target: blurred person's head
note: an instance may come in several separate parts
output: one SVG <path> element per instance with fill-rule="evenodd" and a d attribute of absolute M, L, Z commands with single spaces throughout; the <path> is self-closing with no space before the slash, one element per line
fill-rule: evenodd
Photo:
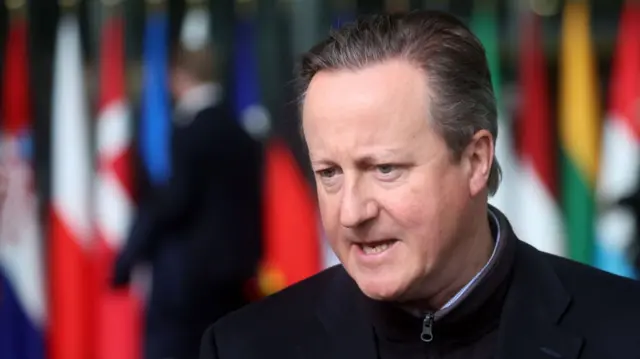
<path fill-rule="evenodd" d="M 465 280 L 464 285 L 484 265 L 493 247 L 487 217 L 487 200 L 498 188 L 501 172 L 494 155 L 497 126 L 496 102 L 484 50 L 480 42 L 460 21 L 449 15 L 437 12 L 422 11 L 401 15 L 381 15 L 362 19 L 337 30 L 303 56 L 299 75 L 302 128 L 315 175 L 322 221 L 331 245 L 345 268 L 366 295 L 375 299 L 412 302 L 437 297 L 456 281 Z"/>
<path fill-rule="evenodd" d="M 182 46 L 177 46 L 174 52 L 172 61 L 170 81 L 170 87 L 173 95 L 176 99 L 180 98 L 191 89 L 201 85 L 213 82 L 216 80 L 214 52 L 212 46 L 208 45 L 197 49 L 188 49 Z"/>

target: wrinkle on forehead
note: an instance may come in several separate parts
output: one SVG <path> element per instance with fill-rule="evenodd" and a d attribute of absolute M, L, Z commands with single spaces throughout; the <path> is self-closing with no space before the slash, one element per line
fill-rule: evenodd
<path fill-rule="evenodd" d="M 394 151 L 403 151 L 409 146 L 416 145 L 416 137 L 425 132 L 425 128 L 429 126 L 428 115 L 429 99 L 424 71 L 403 60 L 390 61 L 357 70 L 337 70 L 318 73 L 311 82 L 303 108 L 303 127 L 307 143 L 311 152 L 330 147 L 335 149 L 343 148 L 359 149 L 364 157 L 367 152 Z"/>

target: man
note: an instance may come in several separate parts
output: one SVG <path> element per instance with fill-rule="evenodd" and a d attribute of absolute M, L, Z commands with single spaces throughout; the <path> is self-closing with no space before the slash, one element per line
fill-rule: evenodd
<path fill-rule="evenodd" d="M 152 284 L 147 313 L 145 355 L 147 359 L 184 358 L 197 358 L 200 338 L 207 325 L 223 315 L 246 304 L 245 290 L 247 281 L 254 276 L 260 256 L 260 189 L 261 155 L 260 146 L 242 129 L 222 95 L 220 86 L 213 81 L 213 60 L 211 50 L 207 48 L 198 50 L 178 49 L 172 74 L 171 89 L 176 101 L 171 151 L 172 173 L 168 183 L 152 188 L 142 200 L 139 216 L 124 250 L 117 261 L 114 280 L 116 285 L 127 284 L 134 265 L 149 259 L 152 266 Z"/>
<path fill-rule="evenodd" d="M 640 351 L 640 284 L 577 263 L 541 252 L 518 240 L 503 213 L 487 204 L 488 196 L 497 190 L 501 171 L 493 155 L 497 133 L 496 106 L 484 51 L 480 43 L 461 22 L 444 13 L 423 11 L 402 15 L 383 15 L 362 19 L 339 30 L 303 56 L 300 72 L 302 126 L 316 180 L 322 220 L 330 242 L 342 264 L 229 315 L 211 326 L 203 336 L 200 358 L 332 358 L 438 358 L 563 359 L 638 358 Z"/>

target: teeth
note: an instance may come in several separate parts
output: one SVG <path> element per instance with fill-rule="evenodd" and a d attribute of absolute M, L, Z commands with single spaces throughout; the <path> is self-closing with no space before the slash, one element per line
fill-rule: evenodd
<path fill-rule="evenodd" d="M 365 244 L 362 245 L 363 252 L 366 254 L 375 254 L 380 253 L 386 250 L 391 245 L 388 243 L 383 243 L 385 244 L 373 245 L 373 246 Z"/>

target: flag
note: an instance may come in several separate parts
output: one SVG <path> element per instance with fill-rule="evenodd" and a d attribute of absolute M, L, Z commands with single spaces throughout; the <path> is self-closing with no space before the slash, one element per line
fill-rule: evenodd
<path fill-rule="evenodd" d="M 0 358 L 33 359 L 44 359 L 44 333 L 46 326 L 46 305 L 44 285 L 44 260 L 43 245 L 39 223 L 37 198 L 34 188 L 34 177 L 31 136 L 32 128 L 31 104 L 29 96 L 28 49 L 27 37 L 28 33 L 26 19 L 12 19 L 9 30 L 6 44 L 2 93 L 3 108 L 2 139 L 0 150 L 1 161 L 8 179 L 3 209 L 0 213 Z"/>
<path fill-rule="evenodd" d="M 565 6 L 561 33 L 559 101 L 560 111 L 561 171 L 561 198 L 570 258 L 589 264 L 593 262 L 594 229 L 594 188 L 598 167 L 599 137 L 599 102 L 596 87 L 596 70 L 592 44 L 590 39 L 589 8 L 586 1 L 577 2 L 569 1 Z"/>
<path fill-rule="evenodd" d="M 167 63 L 168 39 L 168 19 L 167 14 L 161 11 L 154 11 L 148 14 L 144 39 L 144 61 L 142 117 L 140 133 L 141 156 L 151 184 L 161 184 L 168 180 L 171 168 L 170 163 L 170 140 L 171 126 L 168 87 L 168 67 Z"/>
<path fill-rule="evenodd" d="M 521 141 L 521 170 L 518 197 L 521 201 L 518 205 L 522 219 L 518 234 L 521 239 L 543 251 L 558 255 L 565 255 L 564 232 L 559 203 L 557 197 L 557 184 L 555 129 L 550 110 L 547 71 L 542 44 L 541 30 L 538 16 L 528 10 L 523 16 L 520 46 L 519 66 L 521 93 L 519 137 Z"/>
<path fill-rule="evenodd" d="M 260 286 L 265 294 L 270 294 L 291 285 L 317 273 L 321 270 L 321 248 L 317 224 L 317 207 L 305 177 L 299 170 L 296 160 L 285 144 L 274 138 L 268 145 L 265 162 L 264 214 L 265 232 L 265 246 L 264 267 L 259 280 Z"/>
<path fill-rule="evenodd" d="M 286 144 L 277 139 L 273 139 L 267 142 L 264 166 L 264 180 L 263 195 L 264 251 L 261 268 L 258 275 L 258 286 L 263 295 L 269 295 L 316 273 L 321 269 L 321 258 L 316 206 L 306 179 L 299 169 L 296 161 Z M 251 123 L 268 123 L 268 114 L 260 102 L 259 85 L 254 43 L 255 25 L 251 19 L 245 18 L 237 20 L 235 30 L 235 67 L 234 71 L 235 89 L 235 108 L 247 128 L 251 128 Z"/>
<path fill-rule="evenodd" d="M 349 23 L 355 20 L 355 16 L 353 13 L 353 9 L 352 9 L 347 8 L 343 9 L 336 15 L 333 18 L 331 26 L 332 29 L 338 29 L 344 25 L 344 24 Z"/>
<path fill-rule="evenodd" d="M 86 91 L 83 81 L 84 73 L 81 58 L 81 47 L 78 20 L 74 14 L 66 13 L 59 19 L 54 62 L 52 112 L 52 186 L 49 258 L 49 270 L 51 311 L 50 321 L 51 359 L 85 359 L 91 356 L 94 336 L 91 330 L 93 326 L 90 316 L 92 309 L 90 305 L 95 301 L 90 297 L 90 279 L 89 248 L 92 235 L 90 198 L 91 188 L 91 157 L 85 95 Z"/>
<path fill-rule="evenodd" d="M 597 236 L 595 258 L 595 266 L 616 274 L 630 277 L 634 277 L 634 268 L 626 252 L 637 234 L 634 213 L 614 204 L 618 201 L 634 192 L 639 183 L 640 159 L 640 106 L 640 33 L 640 5 L 628 0 L 623 11 L 619 31 L 610 87 L 610 102 L 607 117 L 604 121 L 601 165 L 597 190 L 598 200 L 603 206 L 597 222 Z"/>
<path fill-rule="evenodd" d="M 495 150 L 495 155 L 502 169 L 502 181 L 497 192 L 488 202 L 506 214 L 518 234 L 519 223 L 518 205 L 514 200 L 517 194 L 518 176 L 517 157 L 513 145 L 513 133 L 510 121 L 505 115 L 502 104 L 500 65 L 499 34 L 497 12 L 496 6 L 481 5 L 476 4 L 471 21 L 471 28 L 484 46 L 492 79 L 494 94 L 497 102 L 498 120 L 498 133 Z"/>
<path fill-rule="evenodd" d="M 235 62 L 233 66 L 234 88 L 234 107 L 237 113 L 237 117 L 246 131 L 251 135 L 255 137 L 261 137 L 266 135 L 270 128 L 270 118 L 268 112 L 260 101 L 260 94 L 258 70 L 257 56 L 255 54 L 255 23 L 253 19 L 247 17 L 237 19 L 234 34 L 235 39 L 234 44 L 234 56 Z"/>
<path fill-rule="evenodd" d="M 97 159 L 97 175 L 95 179 L 95 205 L 96 247 L 95 258 L 98 290 L 97 317 L 97 357 L 107 359 L 115 358 L 134 359 L 140 357 L 142 303 L 136 295 L 128 290 L 115 290 L 110 287 L 110 279 L 116 255 L 123 245 L 131 224 L 134 204 L 132 192 L 130 110 L 125 98 L 124 47 L 124 24 L 120 15 L 111 15 L 103 25 L 101 45 L 99 111 L 96 125 Z"/>

